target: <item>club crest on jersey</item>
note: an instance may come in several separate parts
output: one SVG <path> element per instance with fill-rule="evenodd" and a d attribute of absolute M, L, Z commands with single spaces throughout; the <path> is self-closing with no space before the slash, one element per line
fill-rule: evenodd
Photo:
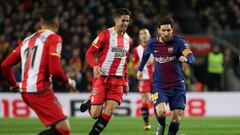
<path fill-rule="evenodd" d="M 173 53 L 173 47 L 169 47 L 168 49 L 168 53 Z"/>
<path fill-rule="evenodd" d="M 60 43 L 58 43 L 56 48 L 56 52 L 59 54 L 61 54 L 62 46 L 62 44 Z"/>

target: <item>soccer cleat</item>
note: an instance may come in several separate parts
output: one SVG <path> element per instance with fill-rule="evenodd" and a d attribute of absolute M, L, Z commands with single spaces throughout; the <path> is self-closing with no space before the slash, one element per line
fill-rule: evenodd
<path fill-rule="evenodd" d="M 148 124 L 144 126 L 144 130 L 150 130 L 151 129 L 151 125 Z"/>
<path fill-rule="evenodd" d="M 80 106 L 80 111 L 82 112 L 86 112 L 84 111 L 88 110 L 89 107 L 91 102 L 90 97 L 88 97 Z"/>
<path fill-rule="evenodd" d="M 164 133 L 165 127 L 159 126 L 156 132 L 156 135 L 164 135 Z"/>

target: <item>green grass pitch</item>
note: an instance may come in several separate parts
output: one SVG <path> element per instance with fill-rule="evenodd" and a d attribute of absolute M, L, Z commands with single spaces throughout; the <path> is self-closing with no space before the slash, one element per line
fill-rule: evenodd
<path fill-rule="evenodd" d="M 181 126 L 178 135 L 240 135 L 240 117 L 184 117 L 181 122 Z M 154 117 L 150 119 L 152 127 L 151 131 L 143 131 L 143 122 L 140 117 L 136 118 L 130 117 L 120 117 L 114 116 L 111 120 L 107 127 L 101 135 L 154 135 L 157 127 L 157 122 Z M 0 135 L 35 135 L 42 130 L 46 129 L 45 128 L 38 119 L 34 118 L 0 118 Z M 70 118 L 70 122 L 72 130 L 71 135 L 87 135 L 91 128 L 95 120 L 88 118 Z M 167 120 L 167 129 L 169 124 L 169 117 Z"/>

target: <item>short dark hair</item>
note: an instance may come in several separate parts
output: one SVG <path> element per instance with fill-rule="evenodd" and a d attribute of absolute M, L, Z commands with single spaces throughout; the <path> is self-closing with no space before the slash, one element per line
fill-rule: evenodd
<path fill-rule="evenodd" d="M 166 16 L 162 18 L 161 18 L 159 22 L 158 23 L 157 27 L 160 28 L 161 25 L 170 24 L 172 28 L 174 24 L 174 20 L 171 18 L 167 16 Z"/>
<path fill-rule="evenodd" d="M 125 8 L 119 8 L 121 9 L 117 9 L 114 14 L 114 17 L 119 17 L 123 15 L 127 15 L 131 16 L 131 11 Z"/>
<path fill-rule="evenodd" d="M 56 7 L 53 5 L 50 5 L 43 7 L 40 13 L 40 17 L 44 22 L 44 23 L 48 24 L 52 24 L 55 23 L 56 19 L 59 19 L 59 14 Z"/>

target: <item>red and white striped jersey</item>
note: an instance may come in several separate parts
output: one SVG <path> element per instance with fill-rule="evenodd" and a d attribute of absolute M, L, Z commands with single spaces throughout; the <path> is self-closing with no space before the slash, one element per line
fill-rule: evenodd
<path fill-rule="evenodd" d="M 138 46 L 134 48 L 133 55 L 133 57 L 132 62 L 133 66 L 137 65 L 141 62 L 142 56 L 145 48 L 146 47 L 142 45 L 138 45 Z M 143 71 L 141 72 L 143 72 L 143 76 L 142 79 L 145 80 L 152 80 L 153 68 L 153 64 L 147 65 L 147 63 L 144 67 Z M 152 60 L 154 59 L 152 55 L 150 55 L 149 59 L 153 59 Z"/>
<path fill-rule="evenodd" d="M 116 31 L 115 32 L 114 27 L 111 28 L 107 29 L 106 29 L 101 32 L 93 42 L 92 45 L 98 49 L 98 64 L 101 68 L 102 72 L 102 75 L 111 76 L 127 76 L 127 58 L 129 54 L 129 50 L 132 45 L 132 40 L 130 36 L 126 33 L 125 33 L 122 35 L 118 35 Z"/>
<path fill-rule="evenodd" d="M 21 60 L 22 64 L 21 69 L 22 67 L 22 81 L 20 85 L 20 91 L 23 92 L 39 92 L 43 90 L 47 90 L 51 89 L 50 77 L 51 77 L 49 70 L 50 64 L 55 64 L 53 63 L 49 63 L 49 57 L 53 56 L 60 57 L 61 50 L 62 46 L 62 40 L 60 36 L 49 30 L 41 30 L 24 39 L 20 47 Z M 66 81 L 66 76 L 63 76 L 64 80 Z"/>

